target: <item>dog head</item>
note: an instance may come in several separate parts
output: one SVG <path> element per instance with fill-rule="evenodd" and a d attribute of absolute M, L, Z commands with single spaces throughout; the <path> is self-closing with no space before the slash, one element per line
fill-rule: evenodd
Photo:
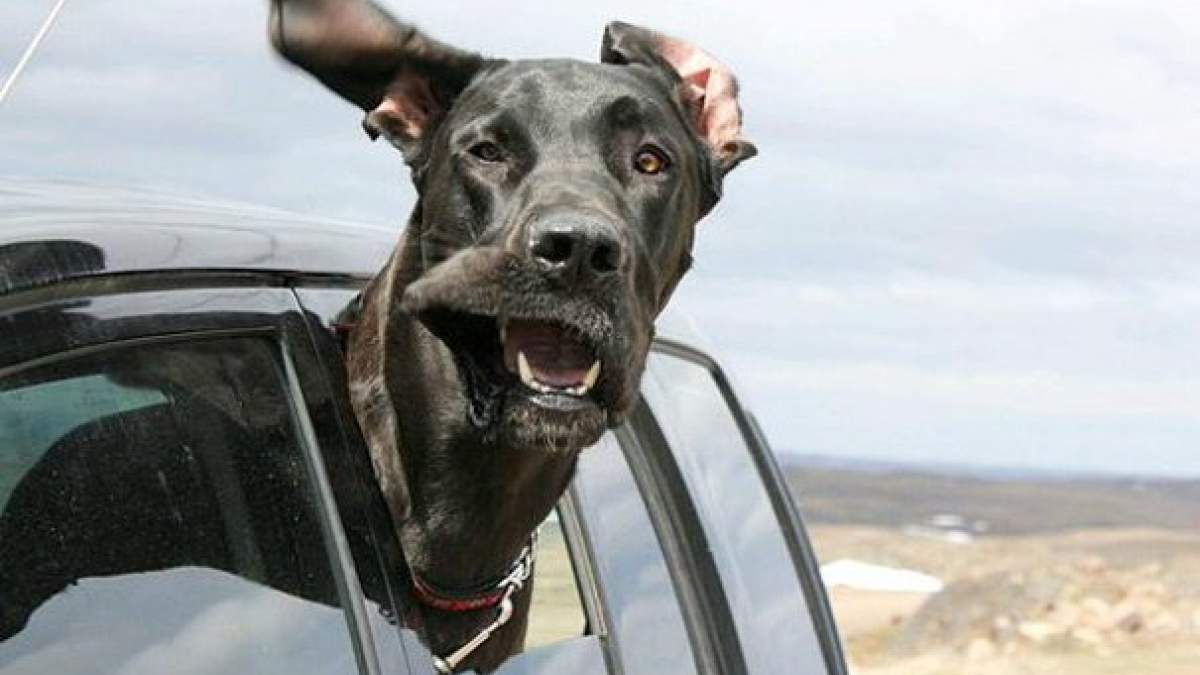
<path fill-rule="evenodd" d="M 599 64 L 567 60 L 509 61 L 487 58 L 441 44 L 391 18 L 377 6 L 358 0 L 296 0 L 274 3 L 271 35 L 279 52 L 365 111 L 364 129 L 398 147 L 412 171 L 419 198 L 402 245 L 397 300 L 402 310 L 417 318 L 451 352 L 472 421 L 520 447 L 578 448 L 593 442 L 633 405 L 657 316 L 690 265 L 694 226 L 719 201 L 723 176 L 756 151 L 743 137 L 734 77 L 720 62 L 686 42 L 622 23 L 611 23 L 605 31 Z"/>

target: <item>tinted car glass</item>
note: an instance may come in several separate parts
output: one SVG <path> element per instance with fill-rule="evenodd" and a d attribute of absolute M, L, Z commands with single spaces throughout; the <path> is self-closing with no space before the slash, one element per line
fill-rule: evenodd
<path fill-rule="evenodd" d="M 597 581 L 599 614 L 614 659 L 620 662 L 620 671 L 628 674 L 695 673 L 696 667 L 689 636 L 669 570 L 645 501 L 614 434 L 607 434 L 598 445 L 583 452 L 571 492 L 571 499 L 586 546 L 576 556 L 586 556 L 588 566 Z"/>
<path fill-rule="evenodd" d="M 583 635 L 588 625 L 579 593 L 579 586 L 560 518 L 556 510 L 539 527 L 537 563 L 534 568 L 533 589 L 525 647 L 526 651 Z"/>
<path fill-rule="evenodd" d="M 224 338 L 145 343 L 92 350 L 8 370 L 0 376 L 0 601 L 0 671 L 7 673 L 357 673 L 344 614 L 340 608 L 312 492 L 312 481 L 299 447 L 279 367 L 278 344 L 267 338 Z"/>
<path fill-rule="evenodd" d="M 655 351 L 652 355 L 642 387 L 643 396 L 657 417 L 702 522 L 731 609 L 746 662 L 753 672 L 824 672 L 823 654 L 812 622 L 794 562 L 763 481 L 727 399 L 706 366 Z"/>

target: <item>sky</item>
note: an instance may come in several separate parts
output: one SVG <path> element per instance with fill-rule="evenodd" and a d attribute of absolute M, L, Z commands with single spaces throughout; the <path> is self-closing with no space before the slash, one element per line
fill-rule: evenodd
<path fill-rule="evenodd" d="M 724 201 L 699 227 L 695 265 L 673 302 L 705 332 L 778 451 L 886 460 L 1094 472 L 1200 476 L 1200 81 L 1200 4 L 1192 0 L 1005 0 L 852 0 L 845 2 L 532 2 L 480 3 L 446 1 L 384 5 L 443 41 L 494 56 L 595 58 L 605 22 L 618 18 L 688 38 L 726 61 L 740 78 L 747 135 L 762 152 L 727 177 Z M 266 3 L 243 0 L 160 0 L 151 5 L 117 0 L 73 1 L 0 111 L 0 174 L 147 186 L 401 227 L 415 197 L 396 151 L 362 135 L 359 112 L 271 55 L 265 39 Z M 8 74 L 54 0 L 17 0 L 0 17 L 0 73 Z"/>

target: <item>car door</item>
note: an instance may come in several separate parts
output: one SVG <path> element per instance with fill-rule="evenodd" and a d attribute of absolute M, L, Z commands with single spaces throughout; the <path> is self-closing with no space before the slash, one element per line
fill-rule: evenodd
<path fill-rule="evenodd" d="M 393 626 L 406 609 L 392 601 L 379 535 L 365 516 L 348 532 L 337 509 L 368 510 L 370 496 L 348 455 L 342 413 L 295 297 L 288 289 L 229 284 L 199 288 L 194 279 L 132 275 L 122 278 L 62 283 L 0 297 L 0 673 L 23 673 L 426 673 L 410 659 L 406 634 Z"/>

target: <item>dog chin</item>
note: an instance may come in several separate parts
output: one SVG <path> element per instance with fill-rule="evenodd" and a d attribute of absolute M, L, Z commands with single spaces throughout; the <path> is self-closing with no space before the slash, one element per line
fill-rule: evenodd
<path fill-rule="evenodd" d="M 597 406 L 571 411 L 563 411 L 546 408 L 527 400 L 507 407 L 498 427 L 504 444 L 511 447 L 532 452 L 567 453 L 576 452 L 599 441 L 608 426 L 608 416 L 605 410 Z"/>

